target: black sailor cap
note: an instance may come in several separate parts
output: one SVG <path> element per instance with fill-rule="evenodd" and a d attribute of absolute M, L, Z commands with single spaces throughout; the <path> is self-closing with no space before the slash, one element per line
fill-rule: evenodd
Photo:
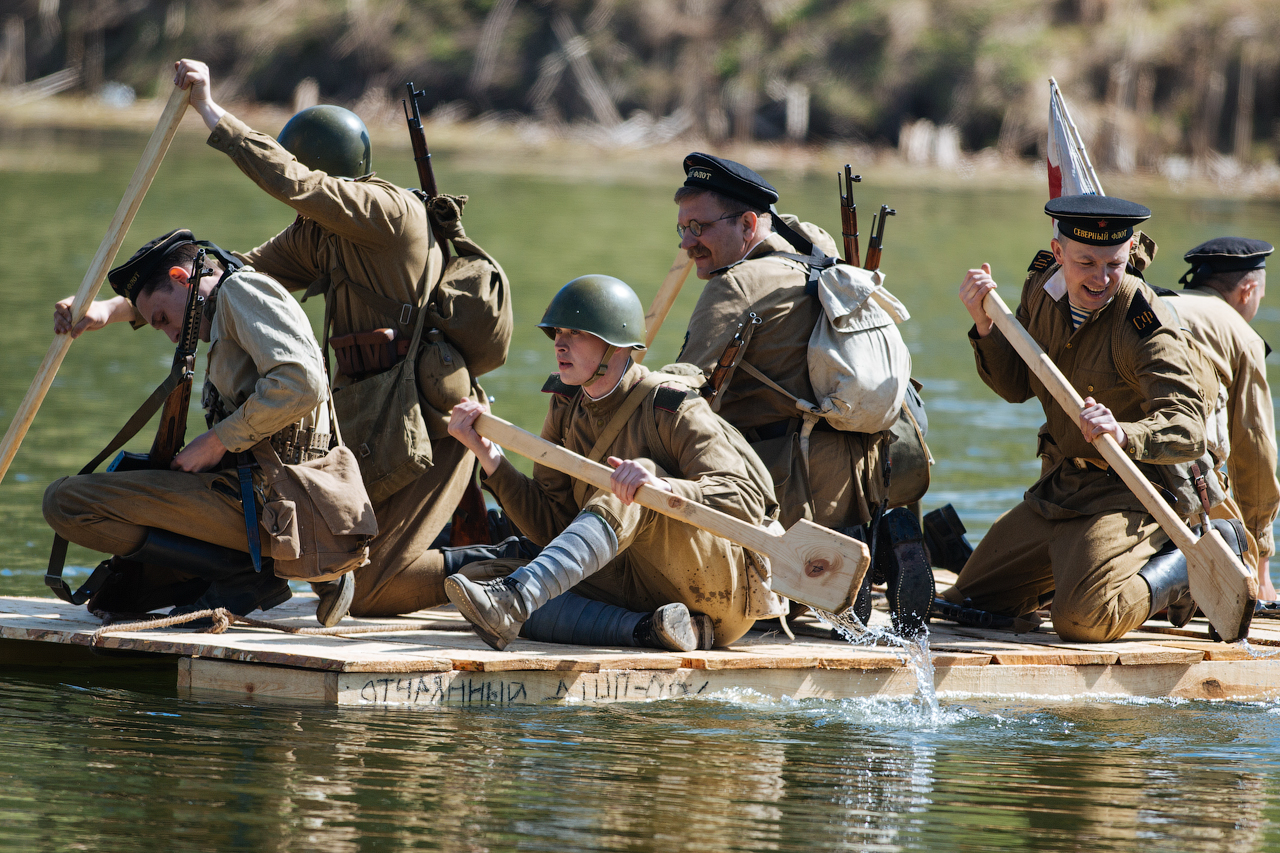
<path fill-rule="evenodd" d="M 109 271 L 107 277 L 114 291 L 134 304 L 143 284 L 150 279 L 156 270 L 173 250 L 183 245 L 195 242 L 192 232 L 186 229 L 177 229 L 150 241 L 136 251 L 130 259 L 123 264 Z"/>
<path fill-rule="evenodd" d="M 756 172 L 737 162 L 698 152 L 687 155 L 683 163 L 686 176 L 684 186 L 693 188 L 713 191 L 742 202 L 758 210 L 767 211 L 779 199 L 779 194 L 773 186 Z"/>
<path fill-rule="evenodd" d="M 1132 238 L 1134 227 L 1150 217 L 1152 212 L 1145 206 L 1116 197 L 1091 194 L 1064 196 L 1050 200 L 1044 207 L 1045 213 L 1058 221 L 1059 235 L 1081 243 L 1099 246 L 1111 246 L 1120 244 Z"/>
<path fill-rule="evenodd" d="M 1239 272 L 1265 268 L 1267 256 L 1274 252 L 1274 246 L 1266 241 L 1239 237 L 1218 237 L 1202 243 L 1185 254 L 1183 259 L 1192 266 L 1179 282 L 1185 284 L 1194 277 L 1213 275 L 1218 273 Z"/>

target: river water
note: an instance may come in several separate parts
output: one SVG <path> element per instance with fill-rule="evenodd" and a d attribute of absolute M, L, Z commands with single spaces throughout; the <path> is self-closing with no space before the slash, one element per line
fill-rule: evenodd
<path fill-rule="evenodd" d="M 124 666 L 114 659 L 92 668 L 4 666 L 0 671 L 0 848 L 19 850 L 963 850 L 1279 850 L 1280 703 L 941 698 L 937 708 L 914 700 L 787 702 L 744 693 L 642 704 L 458 710 L 345 709 L 179 697 L 171 667 Z M 1035 477 L 1034 434 L 1043 417 L 1037 406 L 1003 404 L 977 380 L 965 336 L 969 319 L 953 294 L 966 267 L 989 261 L 1012 304 L 1028 261 L 1049 239 L 1043 189 L 991 190 L 975 182 L 943 189 L 888 185 L 869 172 L 858 191 L 864 239 L 880 202 L 897 208 L 886 232 L 886 282 L 915 315 L 903 328 L 928 405 L 931 448 L 938 459 L 925 509 L 953 502 L 976 539 Z M 553 366 L 546 338 L 534 326 L 552 293 L 568 279 L 592 271 L 620 276 L 648 302 L 675 255 L 673 190 L 681 173 L 593 155 L 557 176 L 508 162 L 502 170 L 475 170 L 464 151 L 436 155 L 441 188 L 472 195 L 465 219 L 469 233 L 501 259 L 513 281 L 517 331 L 508 365 L 484 379 L 498 414 L 536 431 L 546 407 L 538 389 Z M 51 340 L 51 302 L 77 289 L 146 142 L 144 134 L 22 131 L 0 123 L 0 313 L 7 321 L 0 385 L 0 425 L 7 426 Z M 0 594 L 39 596 L 51 536 L 39 513 L 44 485 L 87 462 L 166 374 L 173 349 L 160 334 L 118 326 L 76 341 L 0 489 Z M 179 135 L 125 242 L 123 254 L 166 230 L 183 225 L 229 249 L 253 246 L 291 221 L 291 210 L 267 198 L 194 132 Z M 1156 212 L 1148 230 L 1162 247 L 1148 280 L 1174 287 L 1187 247 L 1231 232 L 1280 242 L 1280 205 L 1195 198 L 1155 191 L 1139 198 Z M 833 179 L 769 173 L 789 210 L 834 231 L 840 226 Z M 645 363 L 655 367 L 675 359 L 698 287 L 691 281 Z M 409 157 L 374 156 L 380 175 L 402 183 L 413 181 Z M 1280 311 L 1272 298 L 1254 324 L 1270 340 L 1280 340 Z M 72 548 L 68 576 L 82 578 L 97 556 Z"/>

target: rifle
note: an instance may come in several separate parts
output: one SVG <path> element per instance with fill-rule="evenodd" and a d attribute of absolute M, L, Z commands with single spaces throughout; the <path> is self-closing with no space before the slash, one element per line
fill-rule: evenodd
<path fill-rule="evenodd" d="M 861 182 L 861 175 L 853 175 L 849 163 L 844 166 L 843 183 L 838 173 L 838 187 L 840 192 L 842 228 L 846 263 L 856 267 L 861 265 L 857 221 L 856 204 L 853 198 L 852 185 L 857 182 Z"/>
<path fill-rule="evenodd" d="M 166 399 L 160 414 L 158 430 L 148 455 L 150 468 L 167 470 L 172 460 L 185 443 L 186 424 L 194 375 L 194 359 L 198 346 L 205 299 L 199 292 L 200 279 L 213 271 L 205 267 L 206 250 L 200 247 L 194 259 L 192 272 L 189 278 L 190 289 L 184 310 L 182 326 L 173 361 L 173 370 L 182 370 L 177 386 Z"/>
<path fill-rule="evenodd" d="M 486 504 L 473 471 L 452 517 L 449 546 L 491 545 Z M 421 120 L 418 99 L 426 96 L 425 90 L 416 90 L 413 83 L 407 83 L 408 99 L 402 101 L 411 140 L 421 191 L 428 205 L 439 193 Z M 447 239 L 433 218 L 428 215 L 432 230 L 442 250 L 442 270 L 448 266 L 449 252 Z"/>
<path fill-rule="evenodd" d="M 420 116 L 418 99 L 426 95 L 425 90 L 415 90 L 413 82 L 408 82 L 407 87 L 409 97 L 407 102 L 402 100 L 402 107 L 405 112 L 421 189 L 426 194 L 428 202 L 439 194 Z M 410 114 L 410 104 L 412 109 Z"/>
<path fill-rule="evenodd" d="M 887 217 L 896 214 L 896 210 L 882 204 L 880 209 L 878 226 L 874 215 L 872 230 L 875 232 L 870 240 L 865 268 L 869 270 L 879 270 L 881 263 L 884 227 Z"/>

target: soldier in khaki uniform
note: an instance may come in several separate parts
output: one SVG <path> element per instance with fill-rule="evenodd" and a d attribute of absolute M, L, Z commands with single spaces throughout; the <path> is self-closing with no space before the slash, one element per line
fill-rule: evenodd
<path fill-rule="evenodd" d="M 1167 607 L 1174 623 L 1188 621 L 1195 610 L 1189 591 L 1186 563 L 1136 497 L 1109 468 L 1091 441 L 1108 432 L 1187 519 L 1200 513 L 1201 504 L 1190 463 L 1198 462 L 1211 504 L 1221 500 L 1215 477 L 1203 477 L 1212 465 L 1205 448 L 1206 389 L 1218 387 L 1210 366 L 1194 349 L 1150 286 L 1126 272 L 1134 226 L 1150 216 L 1148 208 L 1115 197 L 1073 196 L 1051 200 L 1044 209 L 1059 222 L 1051 252 L 1038 253 L 1025 282 L 1016 316 L 1085 399 L 1086 407 L 1078 419 L 1065 413 L 986 315 L 982 300 L 995 286 L 988 266 L 968 271 L 959 295 L 976 322 L 969 335 L 980 377 L 1002 398 L 1017 403 L 1038 396 L 1048 419 L 1040 435 L 1040 453 L 1047 457 L 1046 473 L 1028 491 L 1022 503 L 999 518 L 962 569 L 947 600 L 1010 616 L 1031 613 L 1052 595 L 1052 622 L 1059 636 L 1072 641 L 1111 641 Z"/>
<path fill-rule="evenodd" d="M 488 485 L 517 526 L 544 549 L 538 557 L 505 578 L 476 583 L 469 569 L 446 580 L 447 594 L 490 645 L 500 649 L 522 632 L 532 639 L 612 645 L 652 645 L 639 635 L 666 622 L 665 633 L 686 633 L 683 644 L 668 636 L 661 645 L 670 648 L 710 647 L 704 631 L 695 644 L 683 627 L 689 611 L 709 617 L 717 646 L 741 638 L 757 618 L 778 615 L 781 600 L 770 590 L 767 563 L 730 542 L 632 503 L 637 489 L 644 484 L 694 500 L 756 525 L 769 522 L 778 511 L 768 473 L 743 440 L 711 410 L 695 390 L 631 362 L 631 350 L 644 348 L 644 312 L 633 290 L 609 276 L 584 276 L 569 283 L 555 296 L 540 325 L 554 340 L 559 371 L 543 389 L 552 395 L 542 437 L 615 468 L 612 491 L 601 491 L 544 466 L 535 466 L 533 478 L 521 474 L 472 425 L 484 406 L 466 401 L 454 408 L 450 431 L 479 457 Z M 598 605 L 583 614 L 562 605 L 569 589 Z M 671 608 L 679 612 L 680 631 L 671 630 Z M 608 627 L 591 632 L 589 623 Z"/>
<path fill-rule="evenodd" d="M 311 169 L 275 140 L 247 126 L 213 102 L 208 67 L 192 59 L 177 62 L 175 83 L 192 89 L 191 102 L 210 130 L 209 145 L 225 153 L 260 188 L 297 211 L 298 219 L 272 239 L 243 255 L 247 262 L 275 277 L 289 290 L 299 291 L 324 282 L 332 289 L 332 336 L 381 328 L 394 328 L 403 340 L 412 336 L 420 289 L 434 287 L 441 274 L 442 252 L 433 235 L 423 202 L 407 190 L 375 177 L 369 170 L 370 154 L 367 133 L 355 139 L 357 151 L 326 164 L 323 151 L 307 151 Z M 432 436 L 432 464 L 416 481 L 374 505 L 380 533 L 371 546 L 371 564 L 357 571 L 351 613 L 362 616 L 394 615 L 443 604 L 444 555 L 430 546 L 450 518 L 467 485 L 472 469 L 463 446 L 443 432 L 445 411 L 439 416 L 440 433 Z M 327 595 L 340 594 L 336 589 L 321 588 L 322 608 Z M 336 374 L 335 388 L 349 383 L 351 378 Z M 373 303 L 363 295 L 370 292 L 386 298 Z M 458 394 L 448 394 L 450 404 Z"/>
<path fill-rule="evenodd" d="M 808 270 L 782 254 L 794 254 L 808 242 L 829 256 L 837 256 L 835 242 L 821 228 L 772 211 L 779 194 L 764 178 L 740 163 L 695 152 L 684 159 L 686 180 L 673 199 L 679 206 L 677 231 L 705 286 L 690 318 L 680 361 L 697 365 L 709 377 L 740 327 L 755 325 L 741 361 L 719 392 L 716 411 L 743 433 L 770 470 L 781 507 L 781 523 L 787 528 L 802 517 L 869 542 L 872 534 L 863 530 L 886 495 L 885 469 L 888 435 L 839 431 L 820 419 L 810 437 L 807 469 L 802 455 L 799 430 L 802 423 L 793 398 L 771 387 L 748 370 L 753 368 L 796 397 L 811 401 L 817 398 L 810 383 L 807 354 L 810 337 L 823 310 L 817 296 L 807 292 Z M 919 523 L 911 509 L 891 509 L 881 521 L 881 530 L 893 527 L 895 542 L 917 556 L 899 561 L 878 558 L 867 578 L 887 583 L 895 625 L 915 632 L 927 613 L 933 596 L 932 577 L 920 543 Z M 906 540 L 896 541 L 900 529 Z"/>
<path fill-rule="evenodd" d="M 225 454 L 246 451 L 263 439 L 297 427 L 316 431 L 311 458 L 324 455 L 329 443 L 328 391 L 321 354 L 305 313 L 279 283 L 204 242 L 214 256 L 198 285 L 205 300 L 200 337 L 208 343 L 204 402 L 213 427 L 188 443 L 174 458 L 171 470 L 114 471 L 61 478 L 47 487 L 43 514 L 52 528 L 69 541 L 140 564 L 162 566 L 212 583 L 202 597 L 177 612 L 225 607 L 240 615 L 274 606 L 290 598 L 288 583 L 266 568 L 259 574 L 252 565 L 236 467 L 224 468 Z M 55 310 L 55 332 L 77 334 L 118 322 L 129 322 L 136 328 L 149 324 L 178 340 L 198 246 L 189 230 L 177 230 L 147 244 L 125 264 L 108 273 L 117 297 L 94 302 L 77 328 L 71 329 L 70 298 L 58 303 Z M 268 541 L 273 533 L 259 520 L 261 540 Z"/>
<path fill-rule="evenodd" d="M 1274 554 L 1272 526 L 1280 506 L 1280 485 L 1276 477 L 1277 453 L 1273 407 L 1264 360 L 1270 348 L 1250 326 L 1265 293 L 1265 259 L 1275 248 L 1265 241 L 1225 236 L 1208 241 L 1187 252 L 1184 259 L 1193 266 L 1180 282 L 1187 286 L 1170 304 L 1182 325 L 1208 356 L 1227 392 L 1227 423 L 1230 448 L 1227 466 L 1230 494 L 1220 509 L 1242 521 L 1253 539 L 1251 552 L 1256 564 L 1260 601 L 1278 598 L 1269 573 L 1269 557 Z"/>

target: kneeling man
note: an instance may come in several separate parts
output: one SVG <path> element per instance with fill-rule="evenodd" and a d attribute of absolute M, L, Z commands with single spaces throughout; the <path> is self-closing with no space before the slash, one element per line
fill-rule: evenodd
<path fill-rule="evenodd" d="M 1127 271 L 1134 226 L 1150 217 L 1148 208 L 1115 197 L 1089 196 L 1058 197 L 1044 207 L 1058 222 L 1051 252 L 1039 252 L 1024 283 L 1017 318 L 1086 400 L 1079 418 L 1066 414 L 983 310 L 983 298 L 996 287 L 988 266 L 969 270 L 959 294 L 975 323 L 969 334 L 980 376 L 1001 398 L 1017 403 L 1038 396 L 1048 421 L 1039 434 L 1045 472 L 1019 505 L 998 519 L 961 571 L 947 599 L 1009 616 L 1029 614 L 1051 597 L 1053 627 L 1064 640 L 1110 642 L 1167 607 L 1171 622 L 1183 625 L 1194 614 L 1185 559 L 1091 442 L 1108 432 L 1185 519 L 1223 498 L 1206 451 L 1205 419 L 1218 385 L 1209 363 L 1195 351 L 1153 289 Z M 1237 530 L 1219 528 L 1231 545 Z M 1203 502 L 1196 485 L 1206 488 Z"/>
<path fill-rule="evenodd" d="M 559 370 L 543 388 L 551 397 L 542 437 L 614 468 L 611 491 L 603 491 L 539 464 L 530 478 L 521 473 L 473 426 L 484 406 L 467 400 L 454 407 L 449 431 L 479 458 L 487 484 L 518 528 L 544 550 L 505 578 L 472 581 L 476 566 L 447 578 L 446 593 L 486 642 L 500 650 L 521 634 L 535 640 L 613 645 L 653 645 L 682 650 L 711 647 L 706 628 L 713 628 L 715 645 L 725 645 L 744 635 L 756 619 L 777 615 L 781 602 L 770 589 L 766 562 L 738 545 L 634 504 L 635 492 L 644 484 L 699 502 L 753 524 L 769 523 L 778 510 L 768 471 L 739 434 L 712 412 L 704 400 L 676 377 L 653 373 L 631 360 L 631 350 L 644 348 L 644 311 L 634 292 L 619 279 L 593 274 L 570 281 L 554 297 L 539 325 L 553 341 Z"/>

